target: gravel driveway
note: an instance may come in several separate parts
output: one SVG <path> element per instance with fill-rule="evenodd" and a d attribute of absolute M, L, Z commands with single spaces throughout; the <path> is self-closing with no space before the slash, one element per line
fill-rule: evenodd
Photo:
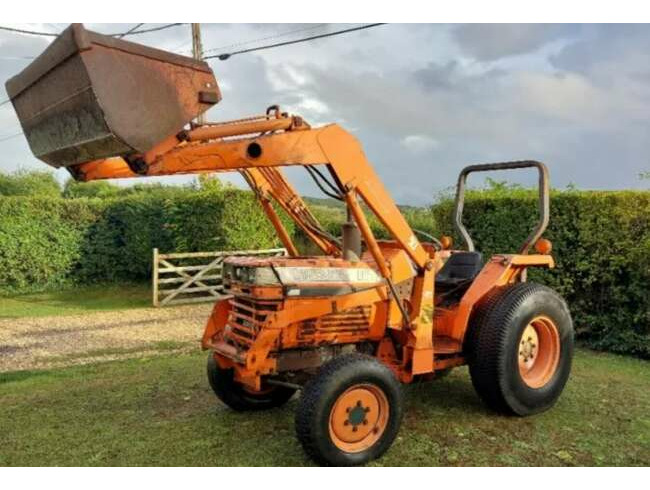
<path fill-rule="evenodd" d="M 206 304 L 156 309 L 152 308 L 90 313 L 81 315 L 6 319 L 0 319 L 0 372 L 34 369 L 41 369 L 125 358 L 155 355 L 177 351 L 197 350 L 204 326 L 213 304 Z"/>

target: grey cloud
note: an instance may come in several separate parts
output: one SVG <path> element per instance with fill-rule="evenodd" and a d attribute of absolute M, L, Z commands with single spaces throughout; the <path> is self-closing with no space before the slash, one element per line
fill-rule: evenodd
<path fill-rule="evenodd" d="M 650 74 L 650 24 L 606 24 L 604 25 L 590 25 L 586 31 L 586 35 L 568 44 L 555 55 L 550 56 L 549 61 L 557 68 L 567 71 L 575 72 L 589 77 L 597 83 L 610 85 L 626 77 L 635 78 L 645 83 Z"/>
<path fill-rule="evenodd" d="M 425 68 L 419 69 L 414 72 L 414 77 L 419 83 L 428 88 L 437 89 L 448 89 L 453 87 L 455 78 L 457 82 L 458 66 L 458 61 L 452 60 L 445 64 L 431 63 Z"/>
<path fill-rule="evenodd" d="M 588 79 L 578 75 L 513 70 L 478 73 L 466 70 L 458 63 L 451 61 L 444 64 L 429 63 L 407 74 L 386 71 L 381 74 L 363 72 L 357 73 L 352 69 L 327 70 L 312 63 L 291 66 L 310 82 L 293 88 L 306 96 L 320 98 L 331 110 L 332 114 L 354 128 L 363 128 L 358 133 L 368 155 L 375 163 L 382 178 L 386 179 L 397 199 L 403 202 L 424 202 L 432 196 L 432 189 L 440 190 L 450 185 L 461 167 L 469 163 L 530 158 L 547 161 L 551 168 L 554 186 L 563 187 L 571 182 L 583 187 L 600 188 L 638 186 L 639 156 L 650 149 L 650 143 L 637 128 L 650 123 L 650 106 L 629 93 L 605 91 L 593 86 Z M 422 135 L 440 142 L 417 155 L 404 151 L 403 139 L 410 135 Z M 511 174 L 515 181 L 534 185 L 534 175 Z M 616 176 L 604 171 L 606 161 L 617 167 Z M 285 78 L 286 85 L 291 87 L 291 78 Z M 422 182 L 425 175 L 431 180 Z"/>
<path fill-rule="evenodd" d="M 453 36 L 464 52 L 478 60 L 485 61 L 493 60 L 504 57 L 532 52 L 552 41 L 568 34 L 572 28 L 568 25 L 556 24 L 465 24 L 457 27 L 453 32 Z"/>
<path fill-rule="evenodd" d="M 472 85 L 491 83 L 497 78 L 508 74 L 505 70 L 497 68 L 492 68 L 482 72 L 473 74 L 467 73 L 455 59 L 444 64 L 432 62 L 428 63 L 426 67 L 415 70 L 412 77 L 425 89 L 430 90 L 458 90 L 459 86 L 468 88 Z"/>
<path fill-rule="evenodd" d="M 529 40 L 499 25 L 485 31 L 482 39 L 474 27 L 474 42 L 492 46 L 475 56 L 467 44 L 459 51 L 458 26 L 430 25 L 412 26 L 388 25 L 364 33 L 234 57 L 227 61 L 210 61 L 223 90 L 224 100 L 209 112 L 209 120 L 223 120 L 261 113 L 268 105 L 276 103 L 305 117 L 312 124 L 339 122 L 356 136 L 397 202 L 426 205 L 438 191 L 451 187 L 464 164 L 525 158 L 541 159 L 550 165 L 553 185 L 561 188 L 571 182 L 582 188 L 619 188 L 648 186 L 637 178 L 640 171 L 648 167 L 645 156 L 650 152 L 650 88 L 644 78 L 643 48 L 644 28 L 615 27 L 615 32 L 601 26 L 527 27 Z M 228 45 L 292 29 L 288 26 L 204 25 L 205 48 Z M 19 138 L 2 144 L 4 170 L 23 162 L 44 169 L 30 154 L 24 142 Z M 187 29 L 180 28 L 137 39 L 148 44 L 172 50 L 187 43 Z M 305 173 L 297 169 L 288 171 L 301 193 L 317 194 Z M 5 79 L 27 63 L 1 61 L 0 69 Z M 480 60 L 519 53 L 525 48 L 526 55 L 497 64 Z M 562 41 L 552 47 L 558 53 L 549 68 L 547 51 L 538 49 L 552 41 Z M 0 57 L 14 55 L 25 38 L 15 39 L 15 48 L 0 47 Z M 15 120 L 12 110 L 0 107 L 0 125 Z M 535 175 L 511 174 L 515 182 L 535 184 Z M 101 25 L 96 30 L 115 33 L 126 26 Z M 614 49 L 597 54 L 609 37 L 615 38 Z M 590 62 L 579 66 L 578 61 L 588 55 Z"/>

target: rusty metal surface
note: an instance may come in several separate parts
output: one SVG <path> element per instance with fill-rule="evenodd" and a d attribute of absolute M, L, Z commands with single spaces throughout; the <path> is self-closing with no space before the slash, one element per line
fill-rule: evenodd
<path fill-rule="evenodd" d="M 163 139 L 178 133 L 182 127 L 221 99 L 216 79 L 207 63 L 85 30 L 81 24 L 72 24 L 33 62 L 22 72 L 8 81 L 6 87 L 31 148 L 36 157 L 55 167 L 69 166 L 109 157 L 146 153 Z"/>

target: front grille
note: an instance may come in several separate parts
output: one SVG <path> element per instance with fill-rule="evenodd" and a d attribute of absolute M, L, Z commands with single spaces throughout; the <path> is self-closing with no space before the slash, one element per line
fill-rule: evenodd
<path fill-rule="evenodd" d="M 303 341 L 312 339 L 314 335 L 319 334 L 326 336 L 330 335 L 334 337 L 339 335 L 352 334 L 357 335 L 367 333 L 369 329 L 370 316 L 371 310 L 371 306 L 361 306 L 341 312 L 333 313 L 324 316 L 320 318 L 303 322 L 299 331 L 299 340 Z"/>
<path fill-rule="evenodd" d="M 230 343 L 241 349 L 247 350 L 253 342 L 257 336 L 268 315 L 278 310 L 280 305 L 280 301 L 267 300 L 247 299 L 239 297 L 234 297 L 230 300 L 231 308 L 229 315 L 227 326 L 224 333 L 224 339 Z"/>

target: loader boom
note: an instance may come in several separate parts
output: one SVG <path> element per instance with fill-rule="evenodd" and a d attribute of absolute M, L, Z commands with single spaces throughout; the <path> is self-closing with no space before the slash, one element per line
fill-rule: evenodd
<path fill-rule="evenodd" d="M 415 271 L 405 273 L 414 276 L 414 286 L 405 300 L 392 301 L 393 316 L 400 316 L 399 327 L 408 331 L 408 375 L 431 372 L 433 368 L 433 339 L 431 325 L 434 265 L 430 252 L 426 250 L 416 236 L 369 163 L 358 141 L 337 124 L 313 129 L 299 116 L 290 116 L 276 109 L 264 115 L 226 123 L 202 126 L 165 141 L 146 154 L 125 159 L 115 158 L 82 164 L 72 169 L 73 175 L 84 181 L 122 177 L 154 176 L 233 171 L 241 172 L 260 200 L 263 208 L 290 254 L 297 255 L 296 249 L 269 201 L 269 197 L 273 198 L 317 246 L 327 255 L 340 256 L 342 251 L 335 238 L 328 235 L 309 211 L 300 197 L 285 179 L 279 167 L 325 165 L 329 171 L 341 198 L 345 203 L 387 288 L 386 294 L 399 298 L 394 279 L 397 274 L 403 280 L 406 266 L 398 268 L 388 262 L 372 231 L 359 200 L 374 214 L 409 258 Z"/>
<path fill-rule="evenodd" d="M 302 200 L 289 184 L 277 167 L 327 165 L 346 200 L 352 203 L 360 197 L 419 268 L 423 268 L 430 258 L 367 160 L 358 141 L 338 125 L 334 124 L 315 129 L 311 128 L 300 117 L 277 113 L 273 116 L 263 116 L 214 125 L 206 125 L 179 135 L 173 145 L 166 141 L 140 158 L 133 158 L 131 163 L 120 157 L 86 163 L 74 167 L 72 171 L 77 178 L 84 181 L 143 176 L 157 176 L 232 171 L 239 171 L 250 176 L 249 184 L 256 191 L 274 198 L 290 215 L 303 230 L 311 230 L 311 216 Z M 384 277 L 391 277 L 384 262 L 378 254 L 372 253 Z M 375 247 L 375 239 L 359 224 L 371 253 Z M 324 252 L 334 252 L 334 245 L 318 238 L 317 243 Z M 357 219 L 363 214 L 354 213 Z"/>

